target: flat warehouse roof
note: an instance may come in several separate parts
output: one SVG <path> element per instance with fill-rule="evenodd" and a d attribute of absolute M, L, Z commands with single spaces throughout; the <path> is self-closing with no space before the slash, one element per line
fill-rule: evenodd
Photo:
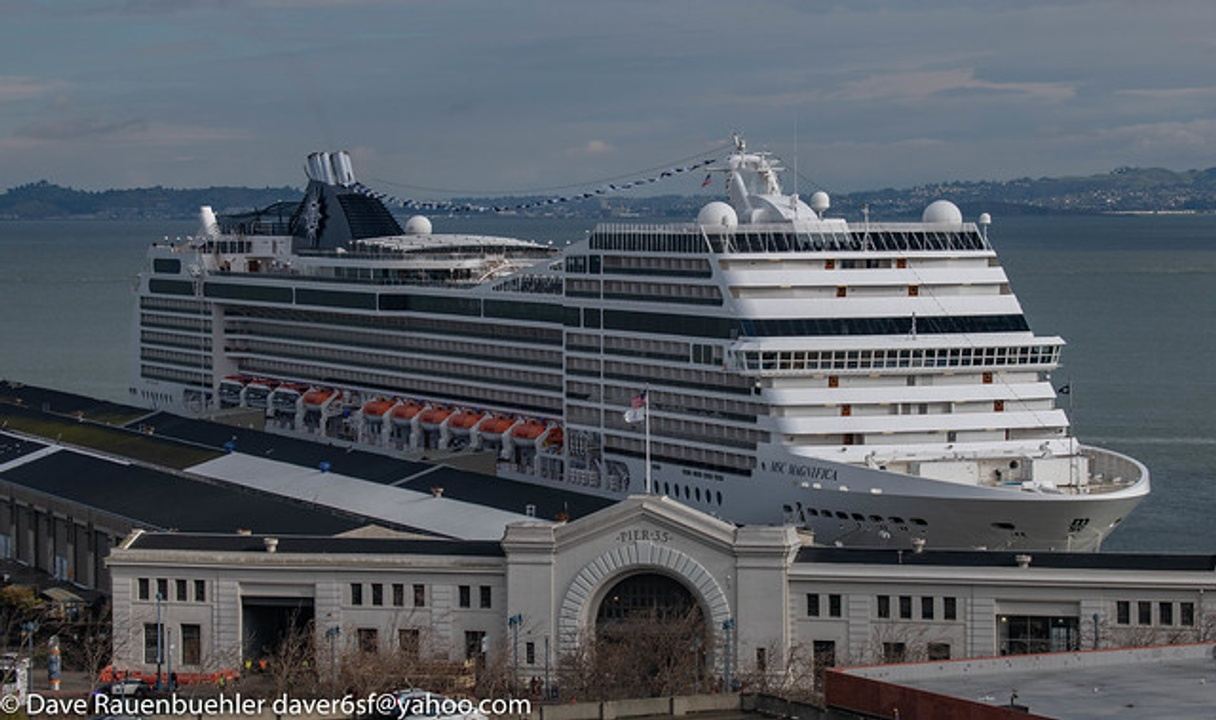
<path fill-rule="evenodd" d="M 267 458 L 311 468 L 318 468 L 321 462 L 328 462 L 333 472 L 377 483 L 392 483 L 429 468 L 429 464 L 390 457 L 385 455 L 350 449 L 321 442 L 288 437 L 271 433 L 202 420 L 191 419 L 161 412 L 138 421 L 140 425 L 151 426 L 155 435 L 187 441 L 222 450 L 229 441 L 233 441 L 235 451 L 243 454 Z"/>
<path fill-rule="evenodd" d="M 276 553 L 343 554 L 446 555 L 463 556 L 501 557 L 505 554 L 499 542 L 442 539 L 339 537 L 312 535 L 277 535 Z M 233 535 L 178 533 L 142 533 L 128 547 L 139 550 L 186 550 L 228 552 L 247 552 L 266 553 L 265 535 Z"/>
<path fill-rule="evenodd" d="M 1137 666 L 1134 672 L 1118 672 L 1106 667 L 1076 669 L 1065 672 L 1009 672 L 993 677 L 954 677 L 908 682 L 910 686 L 944 694 L 973 699 L 994 704 L 1007 704 L 1012 692 L 1017 692 L 1018 704 L 1027 706 L 1031 713 L 1067 720 L 1104 720 L 1110 718 L 1188 720 L 1209 720 L 1216 716 L 1216 665 L 1210 660 L 1191 659 L 1163 663 L 1147 667 Z"/>
<path fill-rule="evenodd" d="M 795 562 L 882 565 L 974 567 L 1017 567 L 1019 555 L 1030 556 L 1030 567 L 1039 568 L 1181 571 L 1211 571 L 1216 568 L 1216 556 L 1201 554 L 1147 553 L 1079 553 L 1036 551 L 954 550 L 925 550 L 918 553 L 910 550 L 822 547 L 803 547 L 798 550 Z"/>
<path fill-rule="evenodd" d="M 0 472 L 0 479 L 43 493 L 87 506 L 154 527 L 187 531 L 233 532 L 241 528 L 270 533 L 339 533 L 370 524 L 371 520 L 276 497 L 157 471 L 146 467 L 113 461 L 63 448 L 52 454 Z"/>
<path fill-rule="evenodd" d="M 1216 716 L 1216 644 L 1197 644 L 1014 656 L 845 669 L 843 673 L 897 686 L 934 693 L 985 705 L 1008 707 L 1015 692 L 1017 705 L 1025 706 L 1032 715 L 1067 720 L 1086 720 L 1166 718 L 1173 720 L 1209 720 Z M 829 688 L 828 704 L 833 702 Z"/>

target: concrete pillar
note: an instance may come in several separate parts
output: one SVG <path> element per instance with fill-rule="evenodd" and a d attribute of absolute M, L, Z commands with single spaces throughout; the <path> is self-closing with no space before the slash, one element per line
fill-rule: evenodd
<path fill-rule="evenodd" d="M 997 654 L 996 607 L 995 599 L 988 597 L 972 597 L 968 602 L 967 614 L 969 630 L 969 645 L 967 649 L 967 657 L 989 657 Z"/>
<path fill-rule="evenodd" d="M 519 523 L 508 526 L 503 543 L 507 558 L 506 581 L 506 596 L 510 604 L 505 610 L 505 618 L 517 615 L 522 616 L 522 624 L 519 629 L 519 653 L 521 667 L 526 658 L 524 649 L 526 641 L 535 643 L 536 666 L 521 668 L 521 675 L 538 675 L 544 664 L 545 638 L 549 638 L 550 656 L 550 668 L 554 663 L 557 646 L 559 603 L 559 589 L 555 587 L 554 526 L 528 523 Z M 512 640 L 512 632 L 509 627 L 505 630 L 509 644 Z"/>
<path fill-rule="evenodd" d="M 738 529 L 736 536 L 735 600 L 733 604 L 737 625 L 737 668 L 744 671 L 757 663 L 757 649 L 764 648 L 768 670 L 774 672 L 784 670 L 792 640 L 789 610 L 790 605 L 788 570 L 800 544 L 796 533 L 792 527 L 744 527 Z"/>

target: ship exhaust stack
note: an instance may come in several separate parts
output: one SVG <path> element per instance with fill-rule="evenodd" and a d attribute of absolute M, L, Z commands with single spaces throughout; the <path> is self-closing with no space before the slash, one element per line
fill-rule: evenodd
<path fill-rule="evenodd" d="M 199 214 L 200 228 L 199 234 L 207 238 L 216 238 L 220 233 L 217 217 L 212 207 L 208 205 L 200 206 Z"/>

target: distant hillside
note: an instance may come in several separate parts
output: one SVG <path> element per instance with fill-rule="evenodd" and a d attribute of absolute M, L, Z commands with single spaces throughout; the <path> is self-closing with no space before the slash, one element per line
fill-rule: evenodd
<path fill-rule="evenodd" d="M 252 188 L 229 186 L 187 189 L 156 187 L 118 190 L 86 191 L 59 186 L 45 180 L 12 188 L 0 195 L 0 219 L 95 218 L 99 219 L 178 218 L 196 217 L 200 205 L 212 205 L 218 213 L 263 207 L 279 200 L 298 199 L 303 191 L 290 187 L 268 188 Z"/>
<path fill-rule="evenodd" d="M 1216 168 L 1178 172 L 1159 168 L 1121 168 L 1106 174 L 1078 177 L 1026 178 L 1004 181 L 953 181 L 903 188 L 833 194 L 830 214 L 857 219 L 867 204 L 874 219 L 918 216 L 925 205 L 935 199 L 946 198 L 958 203 L 969 215 L 983 211 L 1004 214 L 1085 213 L 1166 211 L 1216 212 Z M 220 213 L 263 207 L 277 201 L 300 198 L 302 191 L 293 187 L 265 188 L 221 187 L 178 189 L 158 187 L 90 192 L 68 188 L 42 181 L 13 188 L 0 195 L 0 219 L 95 218 L 192 218 L 200 205 L 210 204 Z M 576 217 L 691 217 L 706 200 L 706 195 L 690 196 L 670 195 L 643 197 L 620 195 L 546 206 L 528 214 Z M 539 198 L 456 198 L 460 201 L 486 205 L 515 205 Z M 813 188 L 802 188 L 807 196 Z"/>
<path fill-rule="evenodd" d="M 1155 211 L 1185 211 L 1208 212 L 1216 210 L 1216 168 L 1178 172 L 1160 168 L 1137 168 L 1125 167 L 1106 174 L 1086 176 L 1050 178 L 1022 178 L 1006 181 L 958 181 L 924 185 L 903 189 L 887 189 L 853 193 L 834 198 L 833 205 L 842 209 L 860 211 L 861 205 L 868 204 L 876 217 L 919 214 L 925 205 L 937 198 L 948 198 L 971 212 L 1034 213 L 1089 213 Z"/>

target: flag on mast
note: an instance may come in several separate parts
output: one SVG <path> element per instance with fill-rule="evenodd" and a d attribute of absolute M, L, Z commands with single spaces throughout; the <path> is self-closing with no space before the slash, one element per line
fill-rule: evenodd
<path fill-rule="evenodd" d="M 635 423 L 643 421 L 646 417 L 648 408 L 648 402 L 647 391 L 643 390 L 631 399 L 630 407 L 624 414 L 625 421 L 629 423 Z"/>
<path fill-rule="evenodd" d="M 712 182 L 712 174 L 707 174 L 701 185 L 702 188 L 709 186 Z"/>

